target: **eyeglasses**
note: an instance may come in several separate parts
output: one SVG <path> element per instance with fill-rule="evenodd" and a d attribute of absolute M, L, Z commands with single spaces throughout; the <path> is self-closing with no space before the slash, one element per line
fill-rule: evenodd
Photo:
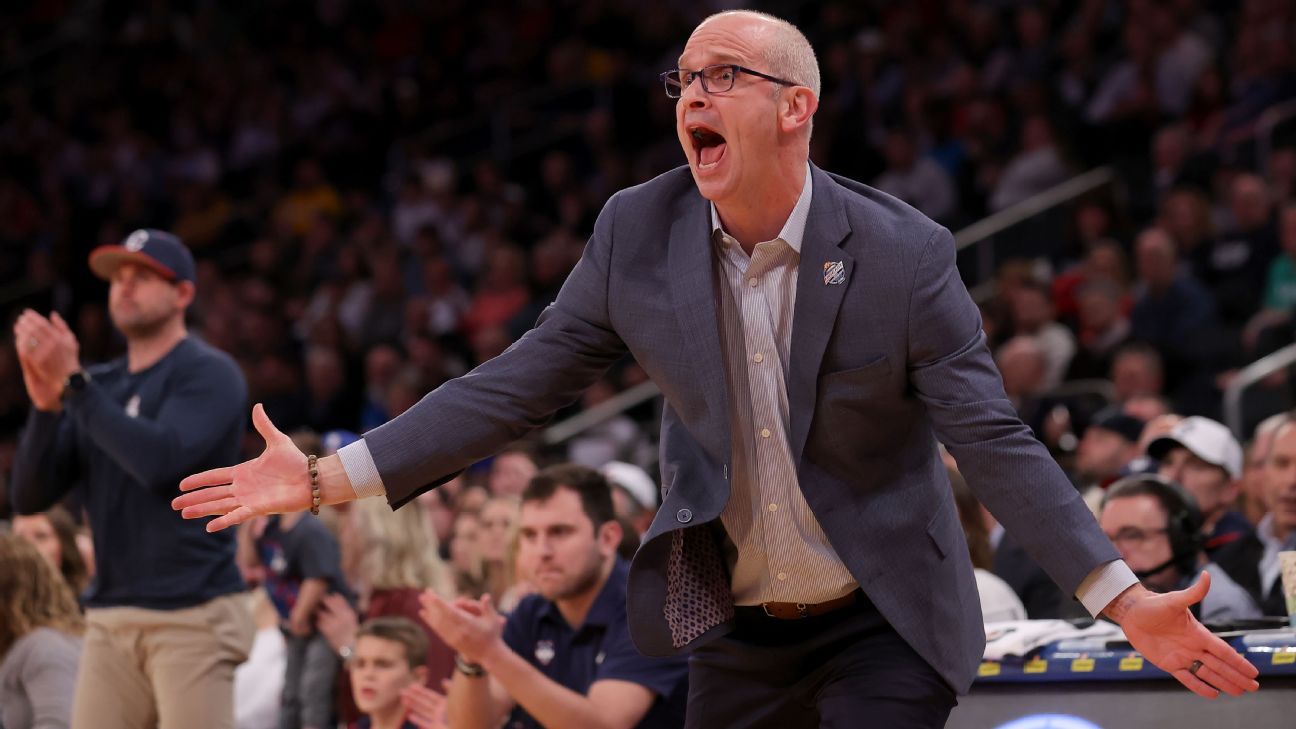
<path fill-rule="evenodd" d="M 699 70 L 693 70 L 677 68 L 663 72 L 660 77 L 664 84 L 667 96 L 673 99 L 678 99 L 686 88 L 696 79 L 700 79 L 703 90 L 707 93 L 724 93 L 732 90 L 738 74 L 743 73 L 785 86 L 795 86 L 799 84 L 779 78 L 735 64 L 719 64 L 707 66 Z"/>
<path fill-rule="evenodd" d="M 1135 527 L 1126 527 L 1117 531 L 1116 535 L 1107 535 L 1113 544 L 1118 547 L 1124 546 L 1135 547 L 1140 547 L 1156 535 L 1169 532 L 1166 528 L 1146 530 Z"/>

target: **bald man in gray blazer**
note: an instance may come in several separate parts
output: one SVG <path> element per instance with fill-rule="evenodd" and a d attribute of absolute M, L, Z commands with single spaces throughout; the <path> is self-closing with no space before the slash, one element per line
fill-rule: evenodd
<path fill-rule="evenodd" d="M 498 357 L 432 392 L 408 412 L 320 463 L 315 493 L 324 504 L 381 494 L 396 508 L 542 425 L 628 352 L 660 387 L 666 402 L 661 430 L 662 505 L 631 567 L 627 608 L 633 639 L 650 656 L 692 651 L 688 726 L 854 726 L 864 714 L 889 727 L 938 727 L 971 682 L 985 644 L 975 582 L 937 442 L 945 443 L 974 492 L 1066 593 L 1120 622 L 1136 648 L 1202 696 L 1255 690 L 1254 668 L 1192 619 L 1187 607 L 1204 595 L 1209 579 L 1184 592 L 1155 596 L 1140 587 L 1058 467 L 1013 412 L 986 345 L 979 314 L 957 274 L 952 235 L 907 205 L 866 186 L 828 174 L 808 163 L 810 121 L 817 106 L 818 74 L 808 43 L 793 26 L 755 12 L 714 15 L 694 31 L 677 68 L 662 75 L 669 95 L 677 96 L 677 130 L 689 165 L 612 196 L 599 216 L 583 257 L 535 328 Z M 256 408 L 253 419 L 269 443 L 261 459 L 187 478 L 175 505 L 188 517 L 220 515 L 208 528 L 219 529 L 259 513 L 307 508 L 313 494 L 304 459 Z M 493 639 L 488 606 L 466 609 L 428 599 L 439 621 L 460 621 L 450 641 L 466 659 L 489 665 Z"/>

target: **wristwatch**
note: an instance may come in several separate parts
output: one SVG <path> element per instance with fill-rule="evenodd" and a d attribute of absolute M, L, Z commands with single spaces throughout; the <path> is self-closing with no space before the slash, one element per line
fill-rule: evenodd
<path fill-rule="evenodd" d="M 64 380 L 62 396 L 65 400 L 70 393 L 79 393 L 85 390 L 86 386 L 91 379 L 89 374 L 83 369 L 72 373 Z"/>
<path fill-rule="evenodd" d="M 349 645 L 340 648 L 337 652 L 343 664 L 349 663 L 354 653 L 353 647 Z"/>
<path fill-rule="evenodd" d="M 456 653 L 455 658 L 455 666 L 458 671 L 468 677 L 473 678 L 478 678 L 487 675 L 485 670 L 480 664 L 467 662 L 461 655 Z"/>

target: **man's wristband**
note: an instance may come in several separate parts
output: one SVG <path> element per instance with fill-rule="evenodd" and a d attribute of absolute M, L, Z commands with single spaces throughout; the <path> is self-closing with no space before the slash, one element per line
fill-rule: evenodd
<path fill-rule="evenodd" d="M 456 668 L 459 672 L 468 677 L 473 678 L 477 678 L 485 676 L 486 672 L 482 665 L 466 661 L 460 654 L 456 653 L 454 660 Z"/>
<path fill-rule="evenodd" d="M 61 395 L 61 399 L 65 400 L 71 395 L 79 394 L 84 391 L 91 378 L 88 372 L 83 369 L 74 372 L 65 378 Z"/>
<path fill-rule="evenodd" d="M 310 510 L 313 515 L 318 515 L 321 502 L 321 496 L 318 477 L 318 456 L 314 454 L 307 455 L 308 470 L 311 488 L 312 504 Z"/>

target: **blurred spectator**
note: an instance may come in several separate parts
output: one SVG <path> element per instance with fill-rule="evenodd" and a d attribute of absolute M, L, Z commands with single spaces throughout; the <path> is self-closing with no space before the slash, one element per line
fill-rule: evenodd
<path fill-rule="evenodd" d="M 1078 294 L 1079 347 L 1068 368 L 1067 379 L 1105 378 L 1109 373 L 1113 354 L 1130 338 L 1131 324 L 1121 309 L 1122 293 L 1117 284 L 1105 278 L 1098 278 L 1083 285 Z"/>
<path fill-rule="evenodd" d="M 239 729 L 280 729 L 280 709 L 284 684 L 287 650 L 285 638 L 279 623 L 279 614 L 264 590 L 256 590 L 250 593 L 253 615 L 257 630 L 248 659 L 236 668 L 234 680 L 235 726 Z"/>
<path fill-rule="evenodd" d="M 1213 320 L 1214 308 L 1212 297 L 1192 275 L 1178 267 L 1178 255 L 1173 242 L 1165 232 L 1157 228 L 1149 228 L 1137 237 L 1136 248 L 1138 287 L 1130 319 L 1132 337 L 1153 344 L 1167 358 L 1190 363 L 1197 354 L 1194 344 Z"/>
<path fill-rule="evenodd" d="M 477 512 L 464 511 L 456 515 L 449 547 L 450 564 L 455 574 L 455 594 L 475 599 L 481 597 L 485 590 L 484 579 L 484 563 L 480 546 L 482 526 Z"/>
<path fill-rule="evenodd" d="M 297 162 L 293 174 L 293 186 L 276 206 L 274 216 L 277 224 L 298 235 L 305 233 L 319 217 L 336 217 L 342 212 L 342 201 L 335 188 L 329 183 L 317 161 L 308 157 Z"/>
<path fill-rule="evenodd" d="M 1098 412 L 1085 430 L 1076 450 L 1075 465 L 1075 479 L 1086 501 L 1096 514 L 1104 491 L 1109 485 L 1123 474 L 1125 470 L 1140 454 L 1139 439 L 1144 426 L 1144 422 L 1121 411 L 1117 405 Z"/>
<path fill-rule="evenodd" d="M 428 332 L 434 336 L 451 334 L 458 331 L 471 303 L 469 296 L 453 278 L 450 265 L 444 257 L 436 256 L 426 259 L 422 267 L 422 278 L 423 290 L 419 298 L 415 299 L 415 304 L 423 309 L 426 317 L 424 323 Z"/>
<path fill-rule="evenodd" d="M 1200 190 L 1190 187 L 1179 187 L 1169 192 L 1162 200 L 1156 225 L 1170 235 L 1174 242 L 1181 260 L 1194 261 L 1206 249 L 1212 245 L 1214 230 L 1209 200 Z"/>
<path fill-rule="evenodd" d="M 1269 512 L 1261 519 L 1254 532 L 1220 550 L 1215 559 L 1228 573 L 1254 597 L 1265 615 L 1283 616 L 1287 614 L 1280 583 L 1278 551 L 1296 549 L 1296 424 L 1289 417 L 1278 425 L 1272 436 L 1272 445 L 1265 460 L 1263 481 Z"/>
<path fill-rule="evenodd" d="M 79 659 L 84 622 L 72 591 L 53 566 L 26 540 L 16 535 L 0 534 L 0 724 L 9 729 L 52 729 L 71 726 L 72 700 Z"/>
<path fill-rule="evenodd" d="M 1256 174 L 1242 173 L 1234 177 L 1229 189 L 1229 212 L 1232 220 L 1209 247 L 1199 249 L 1193 262 L 1196 273 L 1213 294 L 1223 320 L 1228 324 L 1241 328 L 1260 304 L 1269 267 L 1278 252 L 1277 235 L 1271 213 L 1270 193 L 1264 180 Z"/>
<path fill-rule="evenodd" d="M 1140 395 L 1136 394 L 1125 400 L 1122 404 L 1122 408 L 1125 413 L 1148 423 L 1154 419 L 1171 413 L 1170 405 L 1165 398 L 1158 395 Z"/>
<path fill-rule="evenodd" d="M 1005 392 L 1020 418 L 1038 434 L 1042 433 L 1042 424 L 1047 412 L 1047 406 L 1042 399 L 1046 386 L 1047 362 L 1042 348 L 1033 338 L 1026 336 L 1017 336 L 1005 343 L 996 351 L 995 358 L 996 364 L 1002 376 Z"/>
<path fill-rule="evenodd" d="M 306 425 L 315 431 L 322 432 L 337 428 L 355 428 L 357 423 L 356 404 L 349 390 L 345 363 L 340 353 L 333 349 L 320 346 L 312 346 L 305 353 Z"/>
<path fill-rule="evenodd" d="M 1043 385 L 1048 390 L 1060 384 L 1076 351 L 1076 339 L 1069 329 L 1055 320 L 1054 308 L 1049 287 L 1036 283 L 1029 283 L 1018 289 L 1013 295 L 1012 304 L 1013 331 L 1018 335 L 1025 335 L 1034 338 L 1046 360 L 1046 369 Z"/>
<path fill-rule="evenodd" d="M 302 511 L 253 521 L 242 530 L 250 533 L 265 573 L 265 588 L 280 616 L 287 643 L 281 726 L 322 729 L 332 722 L 333 686 L 340 661 L 323 634 L 316 630 L 315 623 L 325 596 L 331 592 L 352 600 L 350 589 L 343 578 L 337 541 L 316 517 Z"/>
<path fill-rule="evenodd" d="M 63 507 L 57 505 L 46 511 L 29 515 L 15 515 L 12 521 L 13 533 L 25 538 L 34 545 L 46 560 L 59 571 L 74 594 L 79 596 L 88 583 L 89 576 L 86 564 L 77 545 L 77 528 L 71 517 Z"/>
<path fill-rule="evenodd" d="M 1152 142 L 1152 173 L 1151 178 L 1153 199 L 1159 203 L 1164 200 L 1171 191 L 1185 183 L 1185 170 L 1191 151 L 1189 134 L 1186 126 L 1179 124 L 1172 124 L 1161 128 L 1154 134 Z M 1186 252 L 1181 248 L 1181 253 Z"/>
<path fill-rule="evenodd" d="M 1237 508 L 1252 525 L 1257 525 L 1269 510 L 1265 484 L 1267 459 L 1273 443 L 1273 438 L 1279 427 L 1285 423 L 1290 415 L 1286 413 L 1280 413 L 1269 417 L 1258 424 L 1253 433 L 1252 439 L 1246 444 L 1244 467 Z"/>
<path fill-rule="evenodd" d="M 487 482 L 487 488 L 492 496 L 501 497 L 518 497 L 525 489 L 527 484 L 538 470 L 533 449 L 528 445 L 519 443 L 507 448 L 495 456 L 491 462 Z"/>
<path fill-rule="evenodd" d="M 947 470 L 959 516 L 965 535 L 974 570 L 984 623 L 1021 620 L 1027 619 L 1026 611 L 1020 599 L 1007 583 L 990 571 L 993 561 L 988 534 L 982 514 L 982 507 L 960 474 L 952 468 Z"/>
<path fill-rule="evenodd" d="M 1055 305 L 1059 317 L 1069 321 L 1076 321 L 1080 309 L 1079 297 L 1087 283 L 1101 280 L 1111 282 L 1119 292 L 1118 296 L 1121 300 L 1121 311 L 1127 314 L 1129 305 L 1126 291 L 1130 277 L 1128 259 L 1125 251 L 1118 242 L 1109 238 L 1102 238 L 1085 243 L 1086 249 L 1082 260 L 1053 279 L 1052 286 Z"/>
<path fill-rule="evenodd" d="M 641 537 L 648 529 L 657 511 L 659 489 L 657 483 L 644 469 L 629 463 L 613 461 L 605 464 L 599 470 L 608 481 L 613 490 L 612 495 L 615 514 L 624 526 L 628 525 L 633 530 L 636 538 Z"/>
<path fill-rule="evenodd" d="M 1217 564 L 1207 561 L 1201 545 L 1202 519 L 1192 496 L 1176 484 L 1153 476 L 1130 476 L 1112 485 L 1103 499 L 1099 519 L 1101 526 L 1143 585 L 1154 592 L 1167 592 L 1184 589 L 1193 583 L 1203 569 L 1210 573 L 1211 583 L 1206 597 L 1192 608 L 1194 615 L 1209 625 L 1258 618 L 1260 613 L 1250 595 Z"/>
<path fill-rule="evenodd" d="M 1021 150 L 1007 164 L 1001 173 L 990 198 L 990 209 L 997 212 L 1065 181 L 1072 173 L 1066 165 L 1056 144 L 1048 121 L 1042 115 L 1031 115 L 1023 123 Z"/>
<path fill-rule="evenodd" d="M 614 460 L 642 461 L 651 459 L 653 450 L 642 428 L 627 415 L 621 414 L 607 419 L 585 430 L 569 440 L 567 461 L 595 468 Z M 587 410 L 606 402 L 616 394 L 616 387 L 606 376 L 586 390 L 581 397 L 582 406 Z"/>
<path fill-rule="evenodd" d="M 441 547 L 437 551 L 443 555 L 448 556 L 449 552 L 447 547 L 451 538 L 455 516 L 455 512 L 453 502 L 458 492 L 446 488 L 451 484 L 444 484 L 436 489 L 431 490 L 417 497 L 418 508 L 435 538 L 435 543 Z"/>
<path fill-rule="evenodd" d="M 1181 485 L 1194 499 L 1198 507 L 1206 540 L 1202 546 L 1207 554 L 1212 555 L 1223 546 L 1248 536 L 1252 531 L 1250 523 L 1232 508 L 1239 492 L 1243 456 L 1241 447 L 1226 427 L 1218 422 L 1198 416 L 1191 416 L 1178 423 L 1170 432 L 1151 441 L 1147 447 L 1147 453 L 1160 462 L 1159 476 Z"/>
<path fill-rule="evenodd" d="M 403 362 L 402 354 L 395 346 L 388 344 L 378 344 L 368 350 L 364 357 L 364 371 L 365 393 L 359 428 L 362 433 L 384 423 L 392 417 L 387 410 L 387 395 L 389 387 L 401 369 Z"/>
<path fill-rule="evenodd" d="M 887 169 L 874 181 L 874 186 L 908 203 L 936 221 L 947 221 L 956 210 L 957 200 L 953 183 L 944 169 L 929 156 L 919 154 L 913 133 L 906 129 L 898 127 L 889 131 L 883 150 L 887 163 Z"/>
<path fill-rule="evenodd" d="M 1121 346 L 1116 352 L 1112 360 L 1110 378 L 1116 391 L 1117 401 L 1123 404 L 1136 397 L 1157 396 L 1162 394 L 1164 383 L 1164 369 L 1161 356 L 1154 348 L 1140 342 L 1133 342 Z"/>
<path fill-rule="evenodd" d="M 485 274 L 480 286 L 463 318 L 464 329 L 472 336 L 485 330 L 506 325 L 526 304 L 529 299 L 529 293 L 525 285 L 523 253 L 515 247 L 505 246 L 496 249 L 490 253 Z"/>
<path fill-rule="evenodd" d="M 1277 349 L 1279 344 L 1284 344 L 1291 340 L 1290 323 L 1296 307 L 1296 201 L 1285 203 L 1279 210 L 1278 227 L 1281 252 L 1270 265 L 1264 290 L 1262 308 L 1252 316 L 1246 327 L 1245 343 L 1251 348 L 1259 348 L 1257 354 L 1262 355 Z"/>
<path fill-rule="evenodd" d="M 507 611 L 525 594 L 531 591 L 517 571 L 516 552 L 517 522 L 520 504 L 517 496 L 496 496 L 487 501 L 480 511 L 481 535 L 479 543 L 483 567 L 485 594 L 489 594 L 500 609 Z"/>

